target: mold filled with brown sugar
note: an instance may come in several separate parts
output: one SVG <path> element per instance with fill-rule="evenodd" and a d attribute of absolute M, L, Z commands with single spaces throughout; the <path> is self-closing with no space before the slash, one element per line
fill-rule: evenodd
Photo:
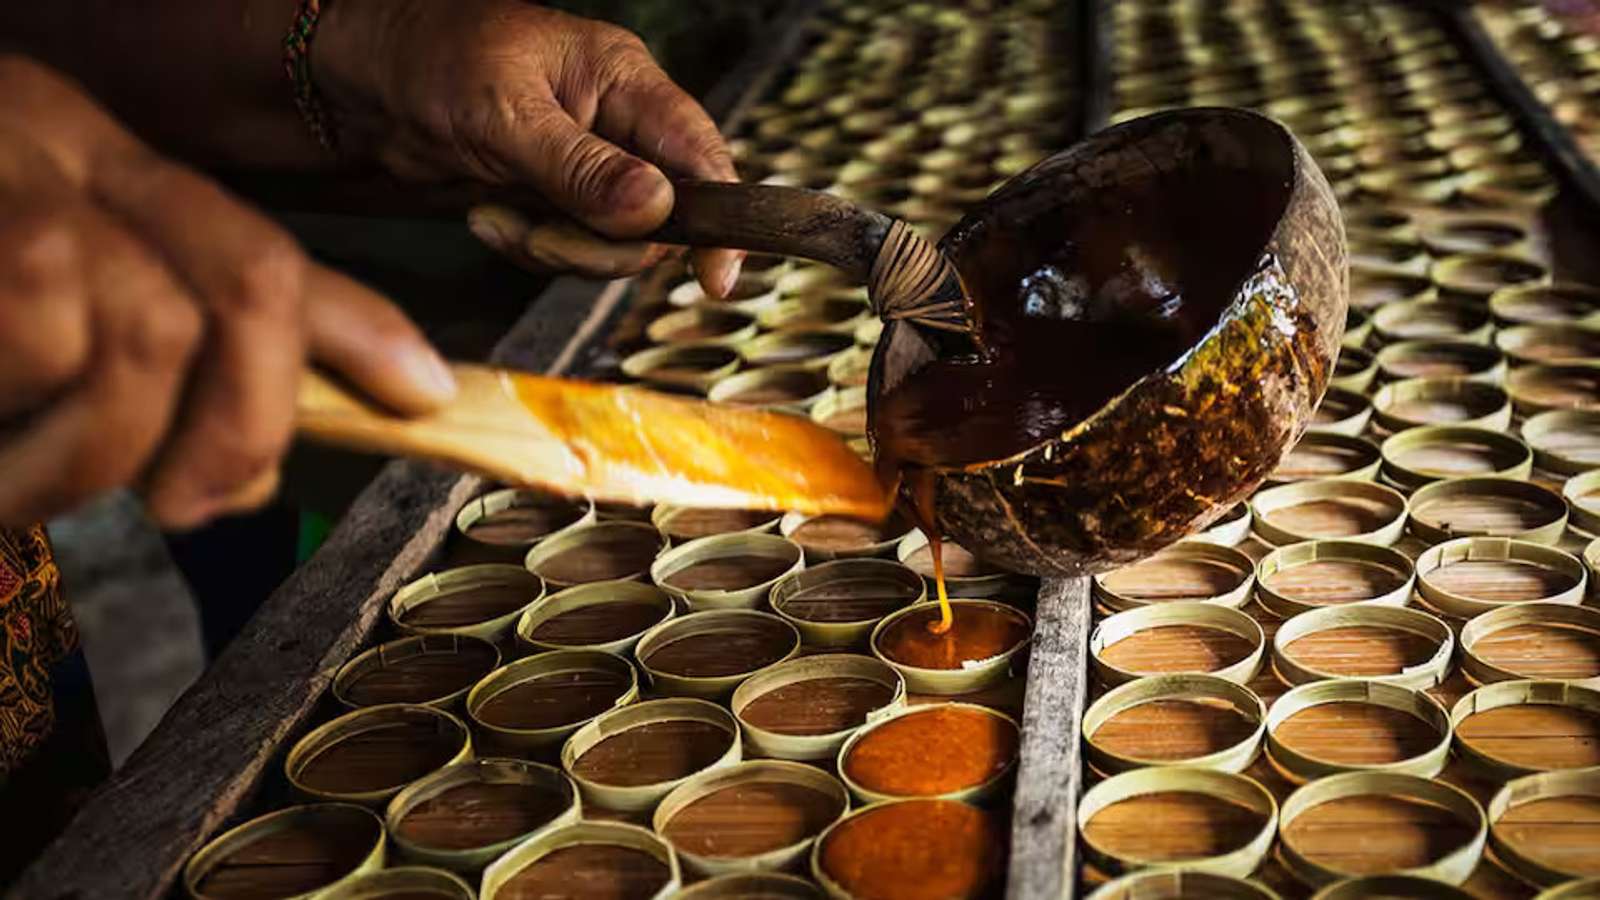
<path fill-rule="evenodd" d="M 872 523 L 841 516 L 821 516 L 809 519 L 798 526 L 788 537 L 806 549 L 837 553 L 855 552 L 890 541 L 907 533 L 911 527 L 900 515 L 893 515 L 882 523 Z"/>
<path fill-rule="evenodd" d="M 865 723 L 869 714 L 888 705 L 895 697 L 895 687 L 873 679 L 842 676 L 829 676 L 798 681 L 778 687 L 755 698 L 739 710 L 740 718 L 750 725 L 778 734 L 802 736 L 835 734 L 855 728 Z"/>
<path fill-rule="evenodd" d="M 929 628 L 940 620 L 940 611 L 934 603 L 918 608 L 889 623 L 875 640 L 877 648 L 887 659 L 903 665 L 928 669 L 960 669 L 967 663 L 992 659 L 1013 650 L 1030 636 L 1031 629 L 1027 619 L 1019 612 L 993 604 L 956 603 L 953 607 L 953 626 L 940 634 Z"/>
<path fill-rule="evenodd" d="M 711 535 L 747 531 L 768 525 L 776 519 L 769 511 L 728 508 L 683 508 L 673 510 L 670 516 L 663 518 L 659 525 L 662 531 L 677 543 Z"/>
<path fill-rule="evenodd" d="M 642 900 L 653 897 L 671 882 L 671 872 L 667 864 L 646 851 L 616 844 L 582 843 L 559 848 L 538 858 L 514 874 L 495 894 L 495 900 Z"/>
<path fill-rule="evenodd" d="M 870 807 L 840 824 L 826 836 L 818 852 L 821 871 L 852 896 L 866 900 L 945 900 L 986 897 L 994 890 L 1006 863 L 1002 826 L 990 813 L 963 803 L 946 800 L 913 800 Z"/>
<path fill-rule="evenodd" d="M 571 766 L 573 775 L 593 782 L 614 786 L 640 786 L 674 781 L 705 769 L 723 757 L 732 745 L 734 736 L 730 732 L 714 723 L 689 719 L 672 719 L 641 724 L 608 736 L 578 756 Z"/>
<path fill-rule="evenodd" d="M 419 803 L 405 814 L 397 824 L 397 834 L 414 844 L 432 849 L 463 850 L 490 846 L 528 834 L 554 820 L 570 807 L 573 799 L 570 794 L 549 784 L 472 781 L 454 786 Z"/>
<path fill-rule="evenodd" d="M 518 683 L 495 694 L 478 706 L 474 715 L 481 721 L 499 728 L 518 729 L 537 729 L 558 727 L 584 721 L 612 708 L 631 687 L 627 676 L 617 671 L 597 669 L 585 669 L 544 674 Z"/>
<path fill-rule="evenodd" d="M 867 791 L 900 797 L 931 797 L 982 786 L 1006 772 L 1016 760 L 1020 739 L 1016 724 L 1002 717 L 982 710 L 962 706 L 940 705 L 898 716 L 872 728 L 853 745 L 842 762 L 843 774 Z"/>
<path fill-rule="evenodd" d="M 536 572 L 553 583 L 567 585 L 635 578 L 647 571 L 661 548 L 659 539 L 643 529 L 616 529 L 586 533 L 583 540 L 556 552 L 539 562 Z"/>

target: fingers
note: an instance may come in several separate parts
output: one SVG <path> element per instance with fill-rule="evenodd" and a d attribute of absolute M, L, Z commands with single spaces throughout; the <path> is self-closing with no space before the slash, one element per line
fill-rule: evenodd
<path fill-rule="evenodd" d="M 93 337 L 93 349 L 75 380 L 47 406 L 21 421 L 0 444 L 0 522 L 20 524 L 49 518 L 109 489 L 134 481 L 160 444 L 173 419 L 204 325 L 198 302 L 150 248 L 108 217 L 86 208 L 72 215 L 71 226 L 84 251 L 77 302 L 89 311 L 87 330 Z"/>
<path fill-rule="evenodd" d="M 144 481 L 147 507 L 158 520 L 182 527 L 228 510 L 227 498 L 276 467 L 292 436 L 295 388 L 305 360 L 304 306 L 306 258 L 287 233 L 204 179 L 179 166 L 143 153 L 116 157 L 97 169 L 93 189 L 104 205 L 129 222 L 132 228 L 156 247 L 199 300 L 207 320 L 207 341 L 188 386 L 181 416 Z"/>
<path fill-rule="evenodd" d="M 72 222 L 57 210 L 34 209 L 13 213 L 0 223 L 0 359 L 0 416 L 12 416 L 33 410 L 74 383 L 89 363 L 91 341 L 85 288 L 81 274 L 84 261 L 81 245 Z"/>
<path fill-rule="evenodd" d="M 526 110 L 519 112 L 511 132 L 516 138 L 500 142 L 513 176 L 533 186 L 569 215 L 603 235 L 614 238 L 636 238 L 659 226 L 671 211 L 674 192 L 661 170 L 579 126 L 551 97 L 530 101 Z"/>
<path fill-rule="evenodd" d="M 505 207 L 487 205 L 474 208 L 468 215 L 468 224 L 474 234 L 487 245 L 528 269 L 547 272 L 572 270 L 597 278 L 619 278 L 634 274 L 654 265 L 675 251 L 673 247 L 643 242 L 609 241 L 570 221 L 530 222 L 524 215 Z"/>
<path fill-rule="evenodd" d="M 618 72 L 615 82 L 600 98 L 595 125 L 597 132 L 673 174 L 705 180 L 733 182 L 738 179 L 729 147 L 705 110 L 665 74 L 637 40 L 622 42 L 606 64 Z M 732 290 L 746 253 L 738 250 L 702 249 L 694 254 L 694 270 L 704 289 L 713 296 L 722 297 Z"/>
<path fill-rule="evenodd" d="M 339 375 L 381 403 L 401 413 L 412 415 L 431 411 L 454 396 L 457 384 L 447 365 L 426 340 L 422 333 L 401 311 L 384 298 L 351 279 L 324 267 L 313 265 L 307 270 L 307 320 L 311 361 Z"/>

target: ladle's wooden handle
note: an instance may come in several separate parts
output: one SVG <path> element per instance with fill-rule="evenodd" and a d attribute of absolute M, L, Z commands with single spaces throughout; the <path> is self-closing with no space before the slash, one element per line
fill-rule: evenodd
<path fill-rule="evenodd" d="M 656 242 L 707 247 L 723 247 L 801 257 L 830 264 L 844 271 L 852 281 L 865 282 L 893 221 L 887 216 L 825 192 L 776 185 L 677 181 L 675 205 L 669 221 L 647 238 Z"/>

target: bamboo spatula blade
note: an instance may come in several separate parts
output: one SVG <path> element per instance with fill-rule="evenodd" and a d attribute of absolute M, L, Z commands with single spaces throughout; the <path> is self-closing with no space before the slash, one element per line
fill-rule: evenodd
<path fill-rule="evenodd" d="M 434 415 L 401 419 L 376 407 L 323 376 L 310 372 L 303 381 L 299 399 L 299 429 L 312 438 L 357 449 L 434 459 L 481 472 L 499 480 L 607 502 L 727 507 L 842 515 L 877 521 L 887 516 L 891 499 L 870 468 L 835 434 L 807 420 L 778 413 L 734 408 L 623 386 L 551 378 L 477 366 L 455 366 L 460 393 L 454 402 Z"/>

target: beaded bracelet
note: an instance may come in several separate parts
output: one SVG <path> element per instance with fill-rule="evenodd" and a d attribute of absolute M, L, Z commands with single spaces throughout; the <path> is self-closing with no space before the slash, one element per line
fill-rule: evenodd
<path fill-rule="evenodd" d="M 337 143 L 333 124 L 314 82 L 310 68 L 310 48 L 322 11 L 322 0 L 300 0 L 297 11 L 283 42 L 283 59 L 285 70 L 291 82 L 295 104 L 307 126 L 320 144 L 331 153 L 337 153 Z"/>

